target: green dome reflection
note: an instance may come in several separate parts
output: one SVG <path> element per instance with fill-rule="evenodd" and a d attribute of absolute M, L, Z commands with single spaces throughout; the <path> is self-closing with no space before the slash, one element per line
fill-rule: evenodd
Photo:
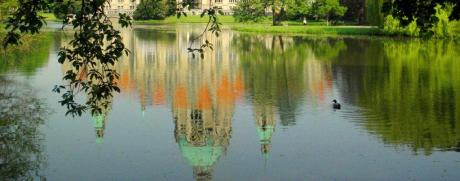
<path fill-rule="evenodd" d="M 204 145 L 197 146 L 190 144 L 187 140 L 185 136 L 181 136 L 179 139 L 179 144 L 180 150 L 183 156 L 187 161 L 187 163 L 191 166 L 195 166 L 204 167 L 208 168 L 213 166 L 220 157 L 224 151 L 224 147 L 220 146 L 213 145 L 213 141 L 210 139 L 206 139 L 206 140 Z"/>

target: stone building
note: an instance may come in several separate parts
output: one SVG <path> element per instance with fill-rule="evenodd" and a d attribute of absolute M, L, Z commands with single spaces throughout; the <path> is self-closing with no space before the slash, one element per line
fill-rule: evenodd
<path fill-rule="evenodd" d="M 184 7 L 185 11 L 186 12 L 190 12 L 190 14 L 194 15 L 199 14 L 205 9 L 210 9 L 208 8 L 216 7 L 220 9 L 225 13 L 223 14 L 229 15 L 233 14 L 233 8 L 236 6 L 237 0 L 193 0 L 194 7 L 190 8 L 190 10 L 186 10 L 189 8 Z M 184 1 L 182 0 L 177 0 L 177 4 L 180 4 Z"/>
<path fill-rule="evenodd" d="M 120 13 L 132 14 L 135 10 L 137 6 L 140 2 L 142 0 L 108 0 L 109 4 L 106 5 L 105 8 L 107 15 L 112 17 L 116 17 Z"/>
<path fill-rule="evenodd" d="M 189 14 L 194 15 L 202 14 L 201 13 L 204 9 L 208 9 L 214 7 L 220 8 L 225 14 L 229 15 L 233 13 L 232 9 L 236 6 L 237 0 L 193 0 L 192 5 L 194 7 L 184 7 L 180 5 L 184 0 L 176 0 L 179 8 L 180 8 Z M 140 4 L 141 0 L 109 0 L 109 4 L 105 8 L 108 15 L 114 17 L 118 16 L 119 13 L 124 13 L 131 14 L 135 11 L 136 7 Z"/>

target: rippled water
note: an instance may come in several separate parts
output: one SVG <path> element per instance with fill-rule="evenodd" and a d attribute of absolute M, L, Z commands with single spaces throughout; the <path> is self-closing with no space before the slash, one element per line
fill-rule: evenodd
<path fill-rule="evenodd" d="M 121 77 L 118 83 L 122 92 L 114 97 L 112 105 L 100 116 L 92 117 L 88 114 L 74 118 L 64 116 L 66 110 L 58 105 L 59 96 L 51 91 L 52 87 L 60 82 L 63 74 L 70 66 L 57 64 L 57 52 L 60 46 L 65 45 L 71 34 L 59 32 L 49 34 L 41 44 L 26 53 L 18 53 L 0 60 L 0 134 L 0 177 L 16 179 L 27 178 L 56 180 L 299 180 L 457 180 L 460 176 L 460 77 L 460 45 L 454 42 L 353 37 L 313 37 L 243 34 L 227 30 L 218 38 L 209 37 L 215 45 L 214 51 L 207 51 L 204 59 L 194 59 L 186 51 L 190 39 L 199 34 L 200 27 L 191 26 L 163 27 L 136 26 L 132 31 L 124 31 L 125 43 L 134 53 L 116 65 Z M 341 110 L 332 109 L 332 99 L 336 99 L 343 105 Z"/>

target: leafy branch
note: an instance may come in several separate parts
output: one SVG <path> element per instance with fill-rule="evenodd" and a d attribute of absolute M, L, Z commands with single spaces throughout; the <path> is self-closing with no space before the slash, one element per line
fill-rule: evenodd
<path fill-rule="evenodd" d="M 205 15 L 206 16 L 208 17 L 208 21 L 206 24 L 205 28 L 202 33 L 201 33 L 196 37 L 191 40 L 190 43 L 189 47 L 187 49 L 188 52 L 191 53 L 193 58 L 195 58 L 196 54 L 199 54 L 202 59 L 204 58 L 204 52 L 206 48 L 213 50 L 213 44 L 207 39 L 205 39 L 203 43 L 198 47 L 193 47 L 194 42 L 199 41 L 197 40 L 202 40 L 204 36 L 207 32 L 210 32 L 217 37 L 219 37 L 221 30 L 221 25 L 222 25 L 218 20 L 218 14 L 223 15 L 223 14 L 222 10 L 216 7 L 213 7 L 208 9 L 204 9 L 200 16 L 202 19 Z M 187 16 L 187 15 L 183 9 L 185 8 L 180 8 L 178 12 L 177 13 L 177 18 L 180 18 L 182 15 Z M 193 6 L 192 2 L 187 1 L 181 4 L 180 5 L 180 6 L 189 8 Z"/>
<path fill-rule="evenodd" d="M 73 28 L 74 34 L 72 39 L 67 46 L 62 46 L 58 54 L 58 62 L 66 66 L 70 67 L 63 76 L 64 84 L 54 86 L 53 91 L 59 94 L 62 94 L 59 103 L 67 108 L 66 115 L 79 116 L 89 109 L 94 116 L 100 114 L 110 106 L 114 92 L 120 92 L 120 88 L 117 85 L 119 74 L 114 67 L 119 58 L 130 53 L 122 41 L 121 32 L 115 28 L 111 21 L 105 13 L 104 8 L 110 5 L 108 0 L 81 0 L 80 6 L 74 6 L 75 2 L 70 0 L 63 4 L 61 0 L 18 0 L 18 9 L 7 19 L 6 26 L 8 32 L 3 41 L 3 47 L 20 43 L 21 34 L 27 33 L 34 34 L 39 33 L 40 29 L 46 24 L 44 17 L 38 15 L 38 12 L 53 8 L 53 2 L 61 2 L 59 7 L 68 10 L 70 9 L 75 12 L 75 16 L 65 16 L 63 20 L 63 27 L 70 24 Z M 191 41 L 194 42 L 200 40 L 206 32 L 210 32 L 218 37 L 221 31 L 220 24 L 217 17 L 218 13 L 223 14 L 218 8 L 211 8 L 203 11 L 200 17 L 208 16 L 208 22 L 205 31 Z M 203 59 L 205 48 L 213 49 L 213 45 L 206 39 L 200 47 L 192 47 L 192 42 L 188 50 L 195 58 L 195 53 L 199 53 Z M 118 24 L 123 28 L 131 26 L 131 17 L 125 14 L 119 14 Z M 78 98 L 81 93 L 86 93 L 86 101 L 79 101 Z M 184 11 L 179 10 L 176 16 L 187 15 Z"/>

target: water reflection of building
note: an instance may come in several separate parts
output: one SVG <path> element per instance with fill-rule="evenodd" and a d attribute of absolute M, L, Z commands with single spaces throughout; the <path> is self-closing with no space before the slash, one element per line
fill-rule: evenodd
<path fill-rule="evenodd" d="M 253 110 L 256 123 L 257 134 L 258 134 L 261 146 L 260 150 L 264 157 L 267 158 L 271 149 L 271 140 L 272 136 L 275 131 L 276 122 L 274 114 L 275 114 L 275 110 L 273 106 L 269 104 L 266 104 L 262 105 L 254 104 L 254 110 Z"/>
<path fill-rule="evenodd" d="M 112 99 L 111 95 L 106 98 L 95 99 L 95 101 L 91 103 L 91 95 L 87 94 L 88 95 L 84 95 L 88 103 L 89 101 L 91 105 L 83 105 L 92 109 L 93 106 L 99 109 L 100 113 L 96 113 L 92 115 L 93 126 L 95 130 L 96 142 L 98 144 L 102 143 L 105 133 L 106 123 L 108 115 L 111 109 L 112 103 Z M 62 64 L 61 69 L 64 75 L 67 71 L 72 70 L 76 75 L 77 80 L 85 81 L 89 82 L 94 83 L 100 82 L 100 80 L 89 80 L 88 76 L 88 72 L 91 71 L 89 66 L 81 66 L 78 70 L 72 66 L 72 64 L 66 61 Z M 60 41 L 61 45 L 59 46 L 68 46 L 68 40 L 64 35 L 64 38 Z M 103 68 L 99 65 L 95 65 L 93 68 L 101 73 Z M 129 43 L 129 40 L 124 43 Z M 119 81 L 114 83 L 119 84 Z M 114 91 L 112 94 L 116 94 Z"/>
<path fill-rule="evenodd" d="M 184 27 L 188 31 L 166 32 L 162 31 L 137 29 L 134 31 L 133 46 L 129 48 L 133 50 L 134 59 L 127 61 L 121 61 L 118 69 L 121 74 L 119 85 L 123 93 L 128 91 L 131 96 L 135 92 L 139 97 L 142 109 L 152 105 L 164 105 L 171 101 L 172 91 L 179 84 L 183 85 L 188 83 L 191 74 L 202 74 L 192 81 L 202 81 L 210 86 L 214 84 L 216 80 L 224 78 L 232 83 L 236 83 L 235 91 L 240 98 L 243 91 L 243 79 L 237 69 L 238 63 L 235 59 L 232 51 L 227 51 L 229 48 L 229 42 L 234 34 L 230 32 L 224 33 L 218 38 L 209 36 L 209 40 L 214 43 L 214 51 L 209 51 L 205 52 L 206 60 L 196 59 L 192 59 L 190 54 L 186 50 L 189 45 L 189 41 L 198 34 Z"/>
<path fill-rule="evenodd" d="M 223 32 L 221 36 L 217 38 L 211 36 L 207 37 L 214 45 L 214 51 L 205 52 L 205 59 L 194 59 L 186 50 L 189 45 L 189 41 L 198 34 L 185 28 L 187 30 L 172 32 L 160 32 L 153 30 L 136 29 L 134 33 L 133 44 L 134 59 L 128 61 L 120 62 L 118 68 L 121 74 L 119 83 L 122 93 L 139 96 L 140 103 L 143 110 L 153 105 L 170 105 L 175 126 L 175 139 L 185 160 L 193 169 L 194 174 L 197 180 L 208 180 L 212 178 L 213 167 L 221 156 L 225 154 L 229 144 L 231 132 L 231 124 L 236 101 L 242 97 L 244 86 L 242 74 L 238 70 L 238 63 L 229 48 L 229 41 L 234 35 L 230 32 Z"/>
<path fill-rule="evenodd" d="M 93 124 L 96 134 L 96 142 L 97 144 L 101 144 L 103 140 L 105 132 L 107 118 L 108 116 L 108 110 L 107 110 L 105 111 L 104 111 L 100 114 L 97 115 L 93 115 Z"/>

